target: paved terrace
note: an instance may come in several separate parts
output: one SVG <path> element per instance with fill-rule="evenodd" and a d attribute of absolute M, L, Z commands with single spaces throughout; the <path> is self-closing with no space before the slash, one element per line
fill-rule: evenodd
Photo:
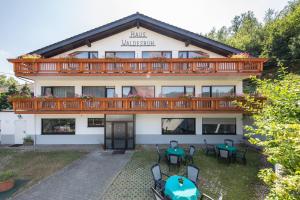
<path fill-rule="evenodd" d="M 110 152 L 105 152 L 98 149 L 93 151 L 81 159 L 76 161 L 70 165 L 61 170 L 25 191 L 21 193 L 14 198 L 16 200 L 65 200 L 92 200 L 101 199 L 102 195 L 128 161 L 130 160 L 132 153 L 127 151 L 125 154 L 116 154 L 114 155 Z"/>

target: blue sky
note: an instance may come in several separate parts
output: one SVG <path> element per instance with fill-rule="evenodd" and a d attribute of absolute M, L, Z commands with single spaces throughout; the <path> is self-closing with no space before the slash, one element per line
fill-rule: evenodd
<path fill-rule="evenodd" d="M 13 73 L 12 67 L 6 60 L 7 57 L 11 58 L 45 46 L 72 36 L 132 14 L 138 11 L 146 15 L 197 33 L 206 33 L 214 27 L 219 28 L 224 25 L 228 26 L 234 16 L 251 9 L 260 20 L 262 20 L 267 9 L 271 8 L 279 11 L 287 4 L 288 0 L 1 0 L 0 5 L 0 73 Z"/>

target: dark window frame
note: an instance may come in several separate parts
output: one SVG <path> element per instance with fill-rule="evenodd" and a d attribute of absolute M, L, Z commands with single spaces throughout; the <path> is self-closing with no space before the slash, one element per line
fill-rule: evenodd
<path fill-rule="evenodd" d="M 186 95 L 186 87 L 193 87 L 193 96 L 195 96 L 195 85 L 177 85 L 175 86 L 171 85 L 173 86 L 163 85 L 165 86 L 161 86 L 161 96 L 163 96 L 163 87 L 184 87 L 184 95 Z"/>
<path fill-rule="evenodd" d="M 55 88 L 62 87 L 72 87 L 74 90 L 74 96 L 73 97 L 77 96 L 76 95 L 75 88 L 75 86 L 41 86 L 41 96 L 45 96 L 45 88 L 51 88 L 52 97 L 53 96 L 54 96 L 53 92 L 53 88 L 54 88 L 57 87 Z"/>
<path fill-rule="evenodd" d="M 106 58 L 112 58 L 110 57 L 106 57 L 106 54 L 109 53 L 113 53 L 114 54 L 114 58 L 116 58 L 116 53 L 133 53 L 134 57 L 132 58 L 133 60 L 136 56 L 136 52 L 134 51 L 105 51 L 104 56 Z M 127 59 L 132 59 L 130 58 L 129 58 Z"/>
<path fill-rule="evenodd" d="M 219 134 L 213 133 L 204 133 L 204 126 L 203 119 L 212 119 L 210 118 L 205 117 L 203 118 L 202 119 L 202 135 L 237 135 L 237 119 L 235 118 L 229 118 L 231 119 L 235 119 L 235 133 L 219 133 L 221 134 L 217 133 Z M 219 118 L 216 119 L 225 119 L 227 118 L 223 118 L 219 117 Z"/>
<path fill-rule="evenodd" d="M 126 86 L 122 86 L 122 92 L 121 90 L 122 94 L 122 97 L 127 98 L 125 97 L 124 97 L 123 92 L 123 88 L 126 87 L 153 87 L 154 88 L 154 92 L 153 99 L 156 95 L 156 89 L 155 85 L 124 85 Z M 148 97 L 151 98 L 153 97 Z"/>
<path fill-rule="evenodd" d="M 91 85 L 93 86 L 87 85 L 83 85 L 85 86 L 81 86 L 81 95 L 84 96 L 83 93 L 83 88 L 86 87 L 104 87 L 105 89 L 105 97 L 102 98 L 107 98 L 107 90 L 110 89 L 114 89 L 114 95 L 115 93 L 115 86 L 101 86 Z M 103 97 L 98 97 L 101 98 Z"/>
<path fill-rule="evenodd" d="M 77 54 L 87 52 L 88 54 L 88 58 L 77 58 L 80 59 L 94 59 L 96 58 L 91 58 L 91 53 L 96 53 L 97 54 L 97 58 L 99 58 L 99 52 L 97 51 L 76 51 L 71 53 L 68 55 L 73 56 Z"/>
<path fill-rule="evenodd" d="M 95 117 L 91 118 L 87 118 L 87 127 L 90 128 L 96 128 L 105 127 L 105 118 L 104 117 L 102 118 L 98 117 Z M 90 125 L 89 120 L 95 120 L 96 119 L 101 119 L 103 121 L 103 125 Z"/>
<path fill-rule="evenodd" d="M 159 58 L 164 58 L 163 53 L 170 53 L 171 56 L 170 59 L 174 56 L 172 56 L 172 51 L 142 51 L 142 58 L 144 58 L 143 53 L 156 52 L 160 52 L 161 53 L 161 57 Z M 149 59 L 151 59 L 150 57 Z M 147 58 L 146 57 L 146 59 L 147 59 Z"/>
<path fill-rule="evenodd" d="M 210 93 L 209 97 L 212 97 L 212 87 L 229 87 L 233 86 L 234 88 L 234 95 L 236 95 L 236 85 L 205 85 L 201 86 L 201 97 L 203 94 L 203 89 L 202 91 L 203 87 L 209 87 L 209 93 Z"/>
<path fill-rule="evenodd" d="M 161 134 L 164 135 L 196 135 L 196 118 L 161 118 Z M 194 133 L 182 134 L 170 133 L 172 134 L 166 133 L 164 133 L 163 128 L 163 120 L 164 120 L 166 119 L 187 119 L 192 120 L 194 121 L 194 125 L 193 130 L 194 128 Z"/>
<path fill-rule="evenodd" d="M 205 58 L 209 58 L 209 54 L 199 50 L 194 50 L 196 51 L 178 51 L 178 58 L 180 58 L 179 55 L 181 53 L 187 53 L 187 58 L 189 58 L 189 54 L 192 52 L 198 52 L 203 53 L 208 55 L 208 57 L 202 57 Z"/>
<path fill-rule="evenodd" d="M 76 118 L 42 118 L 41 121 L 41 135 L 75 135 L 76 131 Z M 45 120 L 74 120 L 74 132 L 57 132 L 45 133 L 43 130 L 44 126 L 43 121 Z"/>

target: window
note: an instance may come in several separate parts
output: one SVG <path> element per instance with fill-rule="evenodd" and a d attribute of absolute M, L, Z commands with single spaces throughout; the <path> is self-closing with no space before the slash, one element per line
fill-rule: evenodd
<path fill-rule="evenodd" d="M 162 134 L 171 135 L 188 135 L 195 134 L 195 118 L 162 118 Z"/>
<path fill-rule="evenodd" d="M 205 135 L 235 135 L 236 133 L 236 119 L 234 118 L 203 118 L 202 123 L 202 133 Z"/>
<path fill-rule="evenodd" d="M 75 119 L 71 118 L 63 118 L 61 119 L 42 119 L 42 135 L 74 135 L 75 133 Z"/>
<path fill-rule="evenodd" d="M 178 58 L 208 58 L 209 56 L 208 54 L 200 51 L 179 51 L 178 56 Z"/>
<path fill-rule="evenodd" d="M 116 96 L 115 91 L 115 87 L 106 87 L 106 97 L 108 98 L 112 98 Z"/>
<path fill-rule="evenodd" d="M 162 89 L 162 97 L 178 97 L 186 95 L 194 96 L 195 94 L 195 90 L 194 86 L 163 86 Z"/>
<path fill-rule="evenodd" d="M 88 118 L 88 127 L 104 127 L 104 122 L 105 124 L 104 118 Z"/>
<path fill-rule="evenodd" d="M 126 52 L 127 51 L 122 52 L 110 51 L 109 52 L 105 52 L 105 58 L 135 58 L 135 53 L 134 51 L 130 51 Z"/>
<path fill-rule="evenodd" d="M 172 52 L 170 51 L 143 51 L 142 54 L 142 58 L 172 58 Z"/>
<path fill-rule="evenodd" d="M 153 86 L 123 86 L 122 89 L 122 96 L 125 97 L 135 96 L 148 97 L 154 97 L 155 95 L 155 87 Z"/>
<path fill-rule="evenodd" d="M 42 96 L 50 96 L 62 98 L 69 97 L 75 97 L 75 87 L 73 86 L 56 86 L 52 87 L 48 86 L 43 86 L 42 89 Z"/>
<path fill-rule="evenodd" d="M 235 86 L 203 86 L 202 89 L 202 97 L 218 97 L 227 96 L 231 96 L 235 95 Z"/>
<path fill-rule="evenodd" d="M 83 86 L 82 89 L 82 95 L 84 96 L 99 97 L 99 98 L 101 97 L 105 97 L 105 92 L 106 88 L 102 86 Z"/>
<path fill-rule="evenodd" d="M 76 58 L 88 59 L 91 59 L 98 58 L 98 52 L 94 51 L 77 51 L 79 52 L 75 52 L 69 55 Z"/>

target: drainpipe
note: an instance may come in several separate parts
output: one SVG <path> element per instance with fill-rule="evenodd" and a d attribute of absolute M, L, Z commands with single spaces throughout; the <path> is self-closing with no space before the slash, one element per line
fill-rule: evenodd
<path fill-rule="evenodd" d="M 36 132 L 36 116 L 34 113 L 34 151 L 36 151 L 36 143 L 37 139 Z"/>

